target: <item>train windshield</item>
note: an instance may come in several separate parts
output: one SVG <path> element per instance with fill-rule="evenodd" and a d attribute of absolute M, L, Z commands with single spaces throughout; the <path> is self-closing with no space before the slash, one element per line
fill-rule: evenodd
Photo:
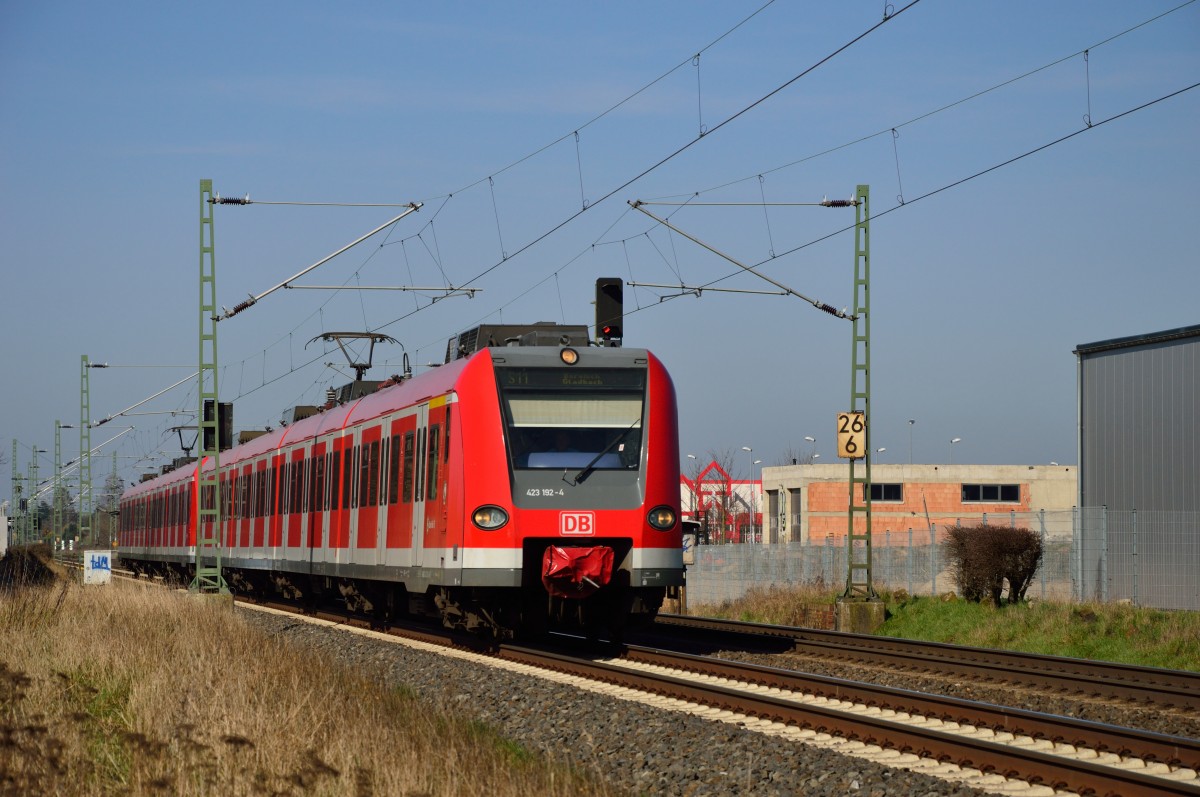
<path fill-rule="evenodd" d="M 645 390 L 645 371 L 636 369 L 569 369 L 497 368 L 509 450 L 514 469 L 589 468 L 595 470 L 619 470 L 638 469 L 641 459 L 642 424 Z"/>

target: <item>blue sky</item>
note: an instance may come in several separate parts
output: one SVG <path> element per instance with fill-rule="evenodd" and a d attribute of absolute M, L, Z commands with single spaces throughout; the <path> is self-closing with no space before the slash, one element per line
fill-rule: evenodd
<path fill-rule="evenodd" d="M 478 295 L 431 303 L 411 293 L 280 291 L 219 326 L 222 400 L 234 400 L 236 428 L 276 425 L 285 407 L 320 402 L 326 387 L 347 381 L 341 355 L 309 340 L 325 331 L 375 329 L 399 339 L 414 365 L 441 361 L 448 336 L 482 322 L 591 322 L 595 278 L 767 291 L 773 288 L 629 209 L 628 201 L 665 198 L 737 205 L 652 209 L 722 251 L 806 295 L 839 307 L 850 305 L 854 261 L 851 211 L 772 205 L 850 196 L 859 183 L 872 189 L 872 446 L 888 448 L 875 462 L 945 462 L 953 436 L 955 462 L 1038 464 L 1075 462 L 1075 345 L 1198 323 L 1194 230 L 1200 207 L 1200 88 L 1107 121 L 1200 81 L 1200 5 L 1171 2 L 957 3 L 921 0 L 810 72 L 802 74 L 880 22 L 884 4 L 779 2 L 544 4 L 247 3 L 6 3 L 0 6 L 0 218 L 4 227 L 0 453 L 26 471 L 32 446 L 53 451 L 54 421 L 79 422 L 79 355 L 129 368 L 90 371 L 91 417 L 116 413 L 190 374 L 197 359 L 199 180 L 211 178 L 218 193 L 278 202 L 424 203 L 424 208 L 297 283 L 474 286 Z M 850 403 L 850 326 L 792 297 L 714 292 L 659 301 L 672 290 L 626 287 L 626 344 L 653 349 L 673 373 L 680 400 L 681 450 L 701 456 L 751 446 L 766 465 L 813 450 L 832 460 L 835 416 Z M 258 205 L 216 209 L 218 302 L 228 307 L 281 281 L 399 213 L 391 209 Z M 137 415 L 92 431 L 95 446 L 131 423 L 136 427 L 99 454 L 92 471 L 101 484 L 115 451 L 125 480 L 179 452 L 171 427 L 193 422 L 185 415 Z M 186 383 L 137 411 L 194 411 L 195 388 Z M 372 378 L 400 371 L 401 347 L 379 346 Z M 956 186 L 938 190 L 1081 130 L 1075 137 Z M 78 454 L 77 432 L 64 432 L 64 460 Z"/>

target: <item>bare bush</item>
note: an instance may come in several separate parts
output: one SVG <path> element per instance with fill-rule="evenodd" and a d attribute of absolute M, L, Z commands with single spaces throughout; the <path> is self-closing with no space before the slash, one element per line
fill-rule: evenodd
<path fill-rule="evenodd" d="M 1038 535 L 1029 529 L 981 525 L 968 527 L 954 526 L 947 533 L 946 550 L 963 599 L 979 602 L 989 598 L 998 607 L 1005 599 L 1005 584 L 1007 583 L 1007 603 L 1024 600 L 1026 592 L 1041 562 L 1043 553 L 1042 542 Z"/>

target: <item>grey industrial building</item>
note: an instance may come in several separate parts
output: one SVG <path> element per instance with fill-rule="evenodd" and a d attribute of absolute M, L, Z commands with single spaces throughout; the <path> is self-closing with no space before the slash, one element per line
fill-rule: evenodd
<path fill-rule="evenodd" d="M 1080 490 L 1079 507 L 1107 506 L 1109 510 L 1200 511 L 1200 432 L 1196 424 L 1200 387 L 1200 325 L 1077 345 Z"/>
<path fill-rule="evenodd" d="M 1168 608 L 1200 610 L 1200 433 L 1196 425 L 1200 395 L 1200 325 L 1077 345 L 1079 499 L 1081 518 L 1077 540 L 1078 582 L 1081 596 Z"/>

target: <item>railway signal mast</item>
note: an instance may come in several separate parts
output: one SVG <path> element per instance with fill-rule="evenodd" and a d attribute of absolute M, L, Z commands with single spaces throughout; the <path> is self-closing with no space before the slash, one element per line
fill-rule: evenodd
<path fill-rule="evenodd" d="M 195 559 L 195 574 L 189 591 L 201 593 L 229 594 L 229 589 L 222 575 L 220 547 L 219 454 L 220 449 L 218 395 L 217 309 L 215 279 L 215 256 L 213 214 L 215 204 L 211 179 L 200 180 L 200 231 L 199 333 L 198 414 L 197 497 Z M 206 471 L 205 465 L 210 462 L 212 467 Z"/>
<path fill-rule="evenodd" d="M 92 499 L 90 431 L 92 425 L 90 419 L 90 393 L 88 356 L 85 354 L 81 356 L 81 389 L 79 477 L 79 510 L 77 539 L 81 546 L 91 541 Z"/>
<path fill-rule="evenodd" d="M 691 241 L 779 289 L 780 294 L 794 296 L 829 314 L 852 322 L 851 406 L 848 412 L 839 413 L 839 456 L 849 460 L 849 483 L 846 587 L 839 601 L 838 627 L 850 630 L 870 630 L 882 621 L 883 608 L 873 588 L 871 577 L 871 500 L 869 422 L 870 392 L 869 243 L 869 185 L 858 185 L 853 198 L 838 200 L 823 199 L 820 203 L 784 203 L 792 206 L 811 205 L 833 208 L 854 207 L 856 211 L 855 236 L 855 266 L 852 310 L 839 310 L 827 303 L 809 297 L 763 274 L 720 251 L 646 209 L 648 204 L 682 204 L 686 203 L 630 201 L 630 206 Z M 699 294 L 704 290 L 715 290 L 704 286 L 678 285 L 680 292 Z M 859 478 L 854 472 L 857 458 L 863 461 L 863 475 Z M 861 533 L 856 530 L 856 520 L 861 519 L 864 527 Z M 687 202 L 689 207 L 711 204 L 729 204 Z M 860 503 L 855 494 L 859 484 L 862 495 Z M 736 291 L 750 293 L 763 291 Z"/>
<path fill-rule="evenodd" d="M 219 403 L 218 376 L 217 323 L 239 314 L 277 290 L 304 287 L 324 289 L 328 286 L 297 286 L 295 281 L 421 208 L 421 202 L 405 203 L 403 212 L 353 241 L 272 287 L 237 304 L 232 309 L 218 308 L 215 283 L 214 209 L 216 205 L 315 205 L 338 204 L 343 206 L 394 207 L 398 205 L 347 205 L 343 203 L 275 202 L 252 201 L 249 197 L 223 197 L 213 191 L 211 179 L 201 179 L 200 186 L 199 369 L 198 374 L 199 415 L 198 419 L 197 486 L 198 494 L 196 524 L 195 575 L 190 588 L 192 592 L 230 594 L 222 573 L 220 546 L 219 451 L 232 443 L 225 436 L 231 436 L 230 405 Z M 445 289 L 425 288 L 404 288 L 404 290 L 441 290 L 447 295 L 466 295 L 471 297 L 480 289 L 452 288 Z M 332 285 L 336 291 L 344 288 Z M 335 333 L 344 336 L 355 333 Z"/>

